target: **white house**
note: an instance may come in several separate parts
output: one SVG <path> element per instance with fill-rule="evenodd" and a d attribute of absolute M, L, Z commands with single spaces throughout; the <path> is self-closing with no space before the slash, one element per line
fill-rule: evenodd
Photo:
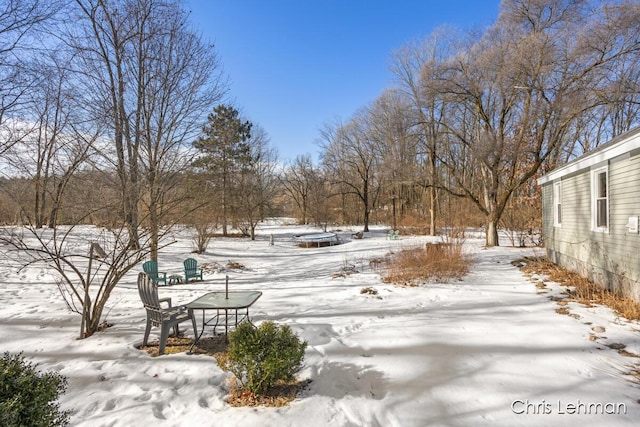
<path fill-rule="evenodd" d="M 609 289 L 618 291 L 640 302 L 640 237 L 638 224 L 640 213 L 640 126 L 617 137 L 594 150 L 538 179 L 542 189 L 543 213 L 543 234 L 548 258 L 557 264 L 584 275 L 596 283 Z"/>

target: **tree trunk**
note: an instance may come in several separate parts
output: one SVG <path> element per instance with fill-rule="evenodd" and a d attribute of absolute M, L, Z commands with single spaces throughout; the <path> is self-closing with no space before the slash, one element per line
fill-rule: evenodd
<path fill-rule="evenodd" d="M 489 247 L 499 246 L 499 242 L 497 222 L 496 220 L 491 219 L 487 221 L 486 238 L 486 246 Z"/>
<path fill-rule="evenodd" d="M 396 199 L 395 195 L 392 199 L 392 210 L 393 224 L 393 228 L 394 230 L 397 229 L 397 220 L 396 203 Z"/>
<path fill-rule="evenodd" d="M 307 198 L 303 196 L 302 201 L 302 225 L 306 225 L 307 223 Z"/>
<path fill-rule="evenodd" d="M 435 184 L 437 175 L 436 170 L 437 166 L 435 148 L 431 150 L 430 157 L 430 175 L 431 185 L 429 193 L 429 210 L 430 216 L 429 233 L 432 237 L 436 235 L 436 216 L 437 218 L 436 208 L 437 190 Z"/>
<path fill-rule="evenodd" d="M 222 233 L 225 238 L 228 234 L 227 223 L 227 175 L 226 170 L 223 173 L 223 177 L 222 200 Z"/>
<path fill-rule="evenodd" d="M 48 226 L 53 229 L 57 226 L 57 222 L 59 209 L 61 203 L 62 197 L 66 183 L 64 178 L 57 184 L 56 192 L 54 198 L 52 202 L 52 208 L 49 215 Z"/>
<path fill-rule="evenodd" d="M 364 232 L 368 232 L 369 230 L 369 215 L 370 211 L 369 206 L 369 184 L 368 180 L 364 180 L 363 184 L 363 200 L 362 198 L 364 209 Z"/>
<path fill-rule="evenodd" d="M 150 230 L 150 259 L 157 262 L 158 257 L 159 235 L 159 217 L 157 211 L 157 207 L 155 202 L 152 202 L 150 208 L 149 216 Z"/>

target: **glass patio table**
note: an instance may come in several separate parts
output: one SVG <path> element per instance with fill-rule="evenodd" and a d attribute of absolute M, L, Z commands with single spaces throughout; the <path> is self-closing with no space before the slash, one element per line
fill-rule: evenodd
<path fill-rule="evenodd" d="M 245 319 L 249 320 L 249 309 L 262 294 L 260 291 L 226 291 L 222 292 L 209 292 L 189 303 L 186 306 L 191 316 L 195 316 L 194 310 L 202 310 L 202 327 L 200 332 L 197 336 L 192 347 L 200 340 L 207 326 L 213 326 L 213 333 L 215 336 L 217 327 L 224 327 L 224 335 L 227 335 L 231 320 L 233 326 L 237 326 L 239 322 Z M 206 311 L 215 310 L 216 313 L 207 319 Z M 193 332 L 197 335 L 197 330 Z"/>

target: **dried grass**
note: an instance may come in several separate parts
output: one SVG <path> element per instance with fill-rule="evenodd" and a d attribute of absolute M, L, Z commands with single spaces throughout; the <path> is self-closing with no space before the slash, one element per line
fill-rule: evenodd
<path fill-rule="evenodd" d="M 268 389 L 264 394 L 256 395 L 245 389 L 239 387 L 232 382 L 227 402 L 232 406 L 237 407 L 254 407 L 258 406 L 275 407 L 280 407 L 288 405 L 291 401 L 295 400 L 299 392 L 303 390 L 312 380 L 306 380 L 304 381 L 294 381 L 286 383 L 279 383 Z"/>
<path fill-rule="evenodd" d="M 204 354 L 215 357 L 219 354 L 226 354 L 228 344 L 222 334 L 217 336 L 201 338 L 197 344 L 193 347 L 192 352 L 196 354 Z M 178 337 L 172 336 L 168 337 L 165 349 L 165 354 L 173 354 L 190 351 L 193 342 L 193 338 L 187 338 L 181 335 Z M 148 353 L 153 356 L 158 356 L 159 341 L 152 341 L 146 346 L 138 346 L 137 348 Z"/>
<path fill-rule="evenodd" d="M 470 259 L 462 253 L 462 243 L 441 243 L 439 244 L 428 244 L 422 248 L 405 249 L 392 256 L 387 263 L 387 267 L 382 274 L 382 280 L 387 283 L 398 284 L 404 286 L 416 286 L 425 281 L 432 281 L 447 282 L 453 279 L 459 279 L 469 272 L 470 264 Z"/>
<path fill-rule="evenodd" d="M 631 298 L 616 293 L 602 287 L 592 282 L 588 279 L 576 273 L 563 268 L 551 262 L 548 259 L 544 258 L 527 258 L 524 260 L 526 264 L 522 269 L 528 274 L 534 274 L 545 275 L 549 280 L 560 284 L 566 287 L 567 300 L 578 302 L 590 307 L 595 304 L 604 305 L 612 309 L 620 316 L 630 320 L 640 320 L 640 304 Z"/>

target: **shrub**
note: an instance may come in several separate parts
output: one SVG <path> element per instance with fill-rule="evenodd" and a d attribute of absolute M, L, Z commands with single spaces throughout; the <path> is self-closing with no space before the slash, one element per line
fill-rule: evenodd
<path fill-rule="evenodd" d="M 464 255 L 461 242 L 448 243 L 428 244 L 423 248 L 404 249 L 389 259 L 386 270 L 382 274 L 383 282 L 405 285 L 416 285 L 422 281 L 439 281 L 446 282 L 452 279 L 458 279 L 464 276 L 469 271 L 470 259 Z"/>
<path fill-rule="evenodd" d="M 68 426 L 68 412 L 59 410 L 58 397 L 66 388 L 67 382 L 66 378 L 57 373 L 37 373 L 36 366 L 24 361 L 22 354 L 12 355 L 6 352 L 0 362 L 0 426 Z"/>
<path fill-rule="evenodd" d="M 247 322 L 243 322 L 233 331 L 229 335 L 229 344 L 227 358 L 222 360 L 221 366 L 224 370 L 232 373 L 243 388 L 257 395 L 264 393 L 267 389 L 279 383 L 293 380 L 295 375 L 301 368 L 307 343 L 299 339 L 288 326 L 278 326 L 271 322 L 263 322 L 258 328 Z"/>

